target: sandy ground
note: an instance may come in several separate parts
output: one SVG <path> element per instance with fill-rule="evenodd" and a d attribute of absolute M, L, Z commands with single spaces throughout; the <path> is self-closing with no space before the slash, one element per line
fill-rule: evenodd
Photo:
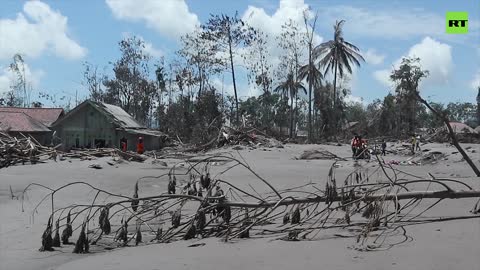
<path fill-rule="evenodd" d="M 38 252 L 41 242 L 40 238 L 50 213 L 50 203 L 46 202 L 39 207 L 37 213 L 32 217 L 32 209 L 48 193 L 43 188 L 33 187 L 27 194 L 22 213 L 22 201 L 10 199 L 10 185 L 17 196 L 30 183 L 35 182 L 51 187 L 57 187 L 72 181 L 84 181 L 101 188 L 117 193 L 130 196 L 136 179 L 143 176 L 157 176 L 166 173 L 168 168 L 153 164 L 149 160 L 144 163 L 133 162 L 110 166 L 105 163 L 111 158 L 104 158 L 93 161 L 62 161 L 43 164 L 18 166 L 0 169 L 0 270 L 60 269 L 64 270 L 97 269 L 248 269 L 389 269 L 480 269 L 480 219 L 462 220 L 411 226 L 406 229 L 413 240 L 384 251 L 362 252 L 352 249 L 355 239 L 332 237 L 332 232 L 325 231 L 313 241 L 288 242 L 267 238 L 256 238 L 225 243 L 218 239 L 201 239 L 118 249 L 85 255 L 72 254 L 72 246 L 63 247 L 53 252 Z M 345 157 L 350 155 L 348 146 L 303 145 L 287 145 L 282 149 L 275 148 L 238 151 L 251 167 L 279 189 L 315 182 L 323 186 L 329 169 L 333 162 L 326 160 L 294 160 L 303 150 L 323 148 Z M 419 166 L 396 166 L 410 173 L 426 177 L 429 172 L 438 177 L 456 178 L 471 185 L 476 189 L 480 189 L 480 181 L 461 158 L 454 148 L 439 144 L 430 144 L 423 147 L 450 154 L 447 160 L 435 164 Z M 446 200 L 425 214 L 432 217 L 460 215 L 468 215 L 476 199 Z M 56 207 L 73 203 L 90 203 L 95 195 L 90 189 L 77 186 L 58 193 L 55 198 Z M 222 177 L 241 187 L 253 184 L 260 193 L 269 190 L 247 171 L 236 167 Z M 165 192 L 167 184 L 166 179 L 149 178 L 140 182 L 140 197 Z M 337 171 L 337 179 L 342 179 L 354 169 L 353 161 L 343 161 Z M 477 152 L 469 154 L 480 167 L 480 145 L 470 145 Z M 409 157 L 388 155 L 385 160 L 404 160 Z M 88 168 L 93 163 L 101 164 L 104 169 L 98 170 Z M 220 171 L 228 165 L 218 165 L 213 170 Z M 187 247 L 193 243 L 206 243 L 199 247 Z M 179 160 L 166 160 L 170 167 Z M 374 161 L 364 165 L 375 169 Z M 234 150 L 221 150 L 236 154 Z"/>

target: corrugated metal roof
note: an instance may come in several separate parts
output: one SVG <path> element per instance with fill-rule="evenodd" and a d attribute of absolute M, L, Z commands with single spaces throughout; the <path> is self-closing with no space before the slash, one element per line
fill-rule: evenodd
<path fill-rule="evenodd" d="M 22 112 L 14 112 L 0 111 L 0 130 L 9 132 L 50 132 L 49 128 L 45 126 L 45 125 L 26 114 Z"/>
<path fill-rule="evenodd" d="M 12 112 L 23 113 L 40 122 L 44 125 L 48 127 L 54 122 L 61 116 L 64 114 L 64 110 L 61 108 L 31 108 L 9 107 L 0 107 L 0 112 Z"/>
<path fill-rule="evenodd" d="M 99 109 L 103 111 L 112 118 L 114 119 L 112 119 L 119 127 L 126 128 L 145 128 L 139 123 L 130 115 L 121 108 L 117 106 L 109 104 L 98 102 L 91 102 Z"/>

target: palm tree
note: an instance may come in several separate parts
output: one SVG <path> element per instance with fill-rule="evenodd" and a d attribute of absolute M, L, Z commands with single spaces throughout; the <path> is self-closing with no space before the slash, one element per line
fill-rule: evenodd
<path fill-rule="evenodd" d="M 337 72 L 340 77 L 343 77 L 345 67 L 349 73 L 352 74 L 352 63 L 360 67 L 360 61 L 365 61 L 360 52 L 359 48 L 352 44 L 344 40 L 342 28 L 345 21 L 346 20 L 336 21 L 334 28 L 334 39 L 323 43 L 317 46 L 314 50 L 313 55 L 314 59 L 320 59 L 320 66 L 325 67 L 324 75 L 329 71 L 334 72 L 333 93 L 333 104 L 335 112 L 336 110 L 336 101 L 337 99 L 336 88 Z"/>
<path fill-rule="evenodd" d="M 283 82 L 280 83 L 274 90 L 275 92 L 288 93 L 289 93 L 291 102 L 290 107 L 290 138 L 293 138 L 293 128 L 294 124 L 293 117 L 293 102 L 295 97 L 298 92 L 298 90 L 303 90 L 305 94 L 307 93 L 306 89 L 301 82 L 295 80 L 292 72 L 291 72 L 287 75 L 287 79 Z"/>
<path fill-rule="evenodd" d="M 299 79 L 302 80 L 306 79 L 308 85 L 309 95 L 308 100 L 309 98 L 308 125 L 308 142 L 312 142 L 313 135 L 312 126 L 312 89 L 316 89 L 321 86 L 321 80 L 323 79 L 323 75 L 314 63 L 310 55 L 309 59 L 309 63 L 299 68 Z"/>

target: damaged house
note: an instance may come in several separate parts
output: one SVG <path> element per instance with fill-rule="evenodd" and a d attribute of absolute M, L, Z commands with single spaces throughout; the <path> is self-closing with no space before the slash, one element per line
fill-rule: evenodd
<path fill-rule="evenodd" d="M 166 137 L 164 134 L 159 131 L 146 128 L 137 121 L 120 107 L 100 102 L 96 102 L 91 100 L 86 100 L 73 109 L 52 125 L 52 129 L 56 131 L 56 137 L 60 138 L 63 150 L 68 150 L 74 148 L 85 148 L 120 147 L 120 141 L 123 139 L 127 141 L 127 150 L 135 151 L 139 137 L 143 137 L 145 150 L 155 150 L 160 148 Z"/>
<path fill-rule="evenodd" d="M 61 108 L 32 108 L 10 107 L 0 107 L 0 131 L 15 137 L 31 136 L 41 144 L 44 145 L 48 145 L 52 143 L 52 132 L 51 127 L 54 122 L 64 116 L 64 110 Z"/>

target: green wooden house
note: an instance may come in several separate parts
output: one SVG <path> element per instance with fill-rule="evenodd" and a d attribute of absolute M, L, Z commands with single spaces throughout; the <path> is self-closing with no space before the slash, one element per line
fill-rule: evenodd
<path fill-rule="evenodd" d="M 68 150 L 74 148 L 93 148 L 112 147 L 119 148 L 121 138 L 127 139 L 127 146 L 128 150 L 135 151 L 139 137 L 143 137 L 146 151 L 160 149 L 166 136 L 159 131 L 146 128 L 137 121 L 120 107 L 105 103 L 86 100 L 65 115 L 64 117 L 53 123 L 52 128 L 55 132 L 55 136 L 61 140 L 63 150 Z"/>

